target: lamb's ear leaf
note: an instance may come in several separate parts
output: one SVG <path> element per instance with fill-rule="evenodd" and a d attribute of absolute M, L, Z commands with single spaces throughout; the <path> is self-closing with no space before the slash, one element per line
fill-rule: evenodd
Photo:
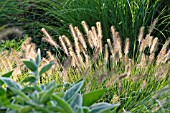
<path fill-rule="evenodd" d="M 53 99 L 57 102 L 57 106 L 61 107 L 64 111 L 66 113 L 74 113 L 72 109 L 68 103 L 62 98 L 56 95 L 52 95 L 52 99 Z"/>
<path fill-rule="evenodd" d="M 40 74 L 40 76 L 51 68 L 54 63 L 55 62 L 52 62 L 48 64 L 42 68 L 39 74 Z"/>
<path fill-rule="evenodd" d="M 28 68 L 33 72 L 35 72 L 36 71 L 38 67 L 37 66 L 34 62 L 30 61 L 23 61 L 23 62 L 26 66 Z"/>
<path fill-rule="evenodd" d="M 64 100 L 66 100 L 68 102 L 74 98 L 74 96 L 76 96 L 82 87 L 84 83 L 83 79 L 82 81 L 80 81 L 67 90 L 64 96 Z"/>
<path fill-rule="evenodd" d="M 121 104 L 119 103 L 115 104 L 111 104 L 103 102 L 102 103 L 98 103 L 91 106 L 90 108 L 90 112 L 88 113 L 97 113 L 95 112 L 100 113 L 108 113 L 106 112 L 114 108 L 119 106 Z"/>
<path fill-rule="evenodd" d="M 14 88 L 18 90 L 21 90 L 21 85 L 15 82 L 10 78 L 2 77 L 0 77 L 0 80 L 6 84 L 9 88 Z"/>

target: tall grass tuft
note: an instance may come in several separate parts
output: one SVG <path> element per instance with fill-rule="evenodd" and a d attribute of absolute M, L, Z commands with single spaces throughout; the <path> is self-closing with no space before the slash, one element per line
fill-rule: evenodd
<path fill-rule="evenodd" d="M 125 46 L 121 46 L 123 45 L 121 37 L 112 25 L 111 29 L 112 37 L 109 39 L 107 39 L 107 43 L 101 40 L 104 36 L 100 27 L 101 23 L 97 22 L 96 26 L 87 29 L 87 27 L 83 27 L 86 34 L 84 35 L 83 31 L 79 30 L 79 28 L 72 25 L 69 26 L 72 34 L 72 38 L 69 38 L 65 35 L 59 36 L 60 41 L 55 41 L 51 38 L 52 36 L 43 27 L 42 32 L 44 34 L 43 39 L 55 47 L 56 51 L 63 50 L 62 59 L 58 55 L 52 55 L 51 52 L 47 52 L 48 56 L 44 58 L 40 67 L 52 61 L 56 64 L 46 73 L 42 75 L 41 80 L 42 83 L 49 83 L 52 79 L 62 83 L 69 82 L 73 82 L 82 78 L 85 80 L 85 86 L 84 92 L 89 92 L 96 89 L 101 88 L 107 88 L 106 94 L 101 101 L 105 101 L 111 103 L 117 103 L 119 100 L 121 103 L 120 107 L 114 109 L 118 112 L 137 112 L 141 111 L 148 112 L 159 112 L 168 111 L 169 105 L 169 97 L 167 93 L 158 94 L 159 90 L 166 86 L 168 86 L 170 78 L 169 77 L 170 72 L 169 67 L 170 65 L 169 60 L 170 60 L 169 56 L 170 52 L 167 46 L 169 45 L 169 40 L 167 40 L 161 49 L 161 51 L 157 51 L 156 47 L 158 46 L 158 38 L 152 36 L 150 32 L 146 35 L 143 35 L 142 39 L 138 43 L 139 47 L 138 53 L 136 57 L 130 57 L 129 52 L 129 48 L 131 44 L 128 38 L 126 40 Z M 21 59 L 28 59 L 32 58 L 34 61 L 36 54 L 35 49 L 35 45 L 32 43 L 30 37 L 23 43 L 22 48 L 23 52 L 19 52 L 12 51 L 9 58 L 8 53 L 1 54 L 0 57 L 1 63 L 1 69 L 2 73 L 5 69 L 14 69 L 16 75 L 12 78 L 16 81 L 19 81 L 27 75 L 22 75 L 23 71 L 28 71 L 23 66 L 21 63 L 20 65 Z M 87 24 L 83 24 L 83 26 L 87 26 Z M 71 42 L 73 38 L 74 43 Z M 87 39 L 90 41 L 83 41 Z M 17 73 L 19 69 L 21 72 Z M 81 23 L 85 23 L 84 21 Z M 154 53 L 158 52 L 158 54 Z"/>
<path fill-rule="evenodd" d="M 110 32 L 108 29 L 109 26 L 114 25 L 116 30 L 122 38 L 122 42 L 125 42 L 125 38 L 129 38 L 132 43 L 137 42 L 137 37 L 136 37 L 141 26 L 145 26 L 147 30 L 152 21 L 157 17 L 158 24 L 154 28 L 150 26 L 150 33 L 153 29 L 152 35 L 157 37 L 161 39 L 160 43 L 164 43 L 167 36 L 169 36 L 169 32 L 168 28 L 169 22 L 169 13 L 168 15 L 169 9 L 168 2 L 164 0 L 154 0 L 150 1 L 146 0 L 132 0 L 134 1 L 126 0 L 112 0 L 108 1 L 104 0 L 56 0 L 58 1 L 50 0 L 38 0 L 40 1 L 32 0 L 30 3 L 30 0 L 18 1 L 8 0 L 4 5 L 1 16 L 5 17 L 9 20 L 11 20 L 10 24 L 15 25 L 22 26 L 27 33 L 31 36 L 38 46 L 42 45 L 42 48 L 47 48 L 49 47 L 36 38 L 41 36 L 40 32 L 39 34 L 39 29 L 43 27 L 49 31 L 54 39 L 60 35 L 64 34 L 68 36 L 70 34 L 66 27 L 71 23 L 78 26 L 82 30 L 79 23 L 84 20 L 91 26 L 94 26 L 94 23 L 98 21 L 102 22 L 103 39 L 102 39 L 105 43 L 110 36 Z M 131 54 L 133 50 L 133 46 L 131 46 L 130 52 Z M 8 15 L 4 15 L 8 11 Z M 84 31 L 86 32 L 88 28 Z M 145 35 L 145 31 L 144 32 Z"/>

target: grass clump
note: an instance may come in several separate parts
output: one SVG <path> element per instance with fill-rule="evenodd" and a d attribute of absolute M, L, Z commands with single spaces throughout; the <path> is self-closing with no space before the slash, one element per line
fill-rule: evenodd
<path fill-rule="evenodd" d="M 157 36 L 161 41 L 159 42 L 164 43 L 166 38 L 169 36 L 168 26 L 169 24 L 169 9 L 168 2 L 164 0 L 154 0 L 150 1 L 146 0 L 135 0 L 131 1 L 127 0 L 116 0 L 112 1 L 98 0 L 61 0 L 56 1 L 52 0 L 45 1 L 47 0 L 38 0 L 40 1 L 33 0 L 30 2 L 29 0 L 19 1 L 13 1 L 8 0 L 7 2 L 2 1 L 2 4 L 5 3 L 1 15 L 3 18 L 7 17 L 7 20 L 11 20 L 10 26 L 22 26 L 26 33 L 31 36 L 38 47 L 49 49 L 48 45 L 40 40 L 41 34 L 39 31 L 42 27 L 46 28 L 54 38 L 59 36 L 63 34 L 69 36 L 70 32 L 67 30 L 67 26 L 71 23 L 74 25 L 78 25 L 79 29 L 83 30 L 79 23 L 84 19 L 90 26 L 94 26 L 94 23 L 98 21 L 102 22 L 102 30 L 104 35 L 103 40 L 105 43 L 110 36 L 111 36 L 110 32 L 108 28 L 112 25 L 115 25 L 115 29 L 118 31 L 124 43 L 127 37 L 128 37 L 132 43 L 137 43 L 137 39 L 138 31 L 141 26 L 145 26 L 147 30 L 154 18 L 159 17 L 158 23 L 155 27 L 154 31 L 152 33 L 153 36 Z M 131 46 L 130 52 L 131 54 L 133 50 L 133 46 Z M 144 34 L 147 33 L 145 29 Z M 7 13 L 9 15 L 3 15 Z"/>
<path fill-rule="evenodd" d="M 125 43 L 122 42 L 119 33 L 115 29 L 113 25 L 110 30 L 112 35 L 111 39 L 107 39 L 107 43 L 102 41 L 104 35 L 102 31 L 101 23 L 99 22 L 96 23 L 96 27 L 89 28 L 85 21 L 83 21 L 82 25 L 84 29 L 85 35 L 79 28 L 72 25 L 69 26 L 71 34 L 73 38 L 73 44 L 70 37 L 69 39 L 66 35 L 59 36 L 59 42 L 54 41 L 52 37 L 45 28 L 40 29 L 44 33 L 43 40 L 51 44 L 56 50 L 56 56 L 51 54 L 51 52 L 47 52 L 48 56 L 42 60 L 42 64 L 40 66 L 40 70 L 45 65 L 53 61 L 54 63 L 51 70 L 43 74 L 40 78 L 40 83 L 48 83 L 52 80 L 56 80 L 58 82 L 62 84 L 66 82 L 74 82 L 80 79 L 84 79 L 84 88 L 83 92 L 87 93 L 97 89 L 104 88 L 108 89 L 103 97 L 100 101 L 105 101 L 111 103 L 115 103 L 119 102 L 122 104 L 118 107 L 114 108 L 114 111 L 119 112 L 137 112 L 141 111 L 146 112 L 169 112 L 169 86 L 170 80 L 169 76 L 170 72 L 169 67 L 170 66 L 169 59 L 169 39 L 165 42 L 160 51 L 157 49 L 159 40 L 157 37 L 153 37 L 151 34 L 155 24 L 151 25 L 151 26 L 147 35 L 144 35 L 142 27 L 138 34 L 138 46 L 134 47 L 137 51 L 133 58 L 129 56 L 129 49 L 131 44 L 134 44 L 127 38 Z M 22 58 L 27 59 L 33 58 L 33 60 L 36 59 L 35 45 L 28 39 L 23 44 L 22 48 L 25 52 Z M 26 68 L 21 67 L 21 72 Z M 18 77 L 24 76 L 21 73 Z M 29 75 L 25 75 L 23 78 L 27 77 Z M 22 80 L 17 80 L 17 76 L 15 81 L 20 81 Z M 157 19 L 156 20 L 152 23 L 156 23 Z M 63 54 L 60 54 L 62 50 Z M 2 60 L 4 57 L 1 57 Z"/>

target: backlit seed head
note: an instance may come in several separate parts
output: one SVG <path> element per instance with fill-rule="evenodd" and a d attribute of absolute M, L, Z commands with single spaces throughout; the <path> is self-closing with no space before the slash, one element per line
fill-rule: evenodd
<path fill-rule="evenodd" d="M 156 38 L 158 37 L 154 38 L 150 49 L 150 53 L 155 52 L 158 44 L 158 38 Z"/>
<path fill-rule="evenodd" d="M 126 56 L 127 56 L 129 52 L 130 42 L 129 38 L 126 38 L 124 51 L 125 55 Z"/>
<path fill-rule="evenodd" d="M 149 30 L 149 34 L 151 34 L 156 25 L 157 21 L 158 23 L 158 18 L 156 18 L 152 23 Z"/>
<path fill-rule="evenodd" d="M 89 29 L 85 21 L 81 21 L 83 22 L 81 23 L 86 33 L 87 35 L 89 30 Z"/>
<path fill-rule="evenodd" d="M 144 32 L 144 28 L 143 25 L 140 29 L 140 31 L 138 37 L 139 45 L 143 39 Z"/>

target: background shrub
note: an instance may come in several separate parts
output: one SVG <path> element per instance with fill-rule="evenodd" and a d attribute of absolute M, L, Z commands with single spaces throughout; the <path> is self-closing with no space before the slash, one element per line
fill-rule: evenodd
<path fill-rule="evenodd" d="M 159 17 L 158 23 L 153 33 L 151 34 L 158 36 L 163 43 L 169 33 L 168 28 L 169 30 L 169 19 L 170 15 L 168 14 L 169 8 L 167 0 L 132 0 L 134 1 L 126 0 L 116 0 L 112 1 L 112 0 L 108 1 L 104 0 L 54 0 L 38 0 L 40 1 L 32 0 L 33 1 L 27 0 L 17 0 L 8 1 L 2 0 L 0 3 L 4 5 L 1 9 L 0 17 L 4 17 L 1 23 L 6 24 L 9 26 L 19 26 L 23 28 L 29 36 L 33 37 L 33 41 L 41 48 L 46 49 L 50 48 L 48 44 L 41 41 L 42 34 L 39 32 L 42 27 L 46 28 L 50 33 L 54 39 L 58 39 L 58 36 L 64 34 L 69 36 L 70 33 L 67 29 L 68 25 L 71 23 L 78 26 L 81 28 L 79 23 L 84 19 L 88 25 L 93 26 L 98 21 L 102 22 L 103 37 L 104 35 L 103 41 L 110 37 L 109 28 L 113 24 L 118 32 L 119 31 L 121 37 L 124 43 L 126 37 L 128 37 L 132 43 L 136 41 L 139 30 L 141 26 L 145 26 L 147 30 L 153 20 L 157 17 Z M 133 46 L 131 46 L 131 53 L 133 50 Z"/>

